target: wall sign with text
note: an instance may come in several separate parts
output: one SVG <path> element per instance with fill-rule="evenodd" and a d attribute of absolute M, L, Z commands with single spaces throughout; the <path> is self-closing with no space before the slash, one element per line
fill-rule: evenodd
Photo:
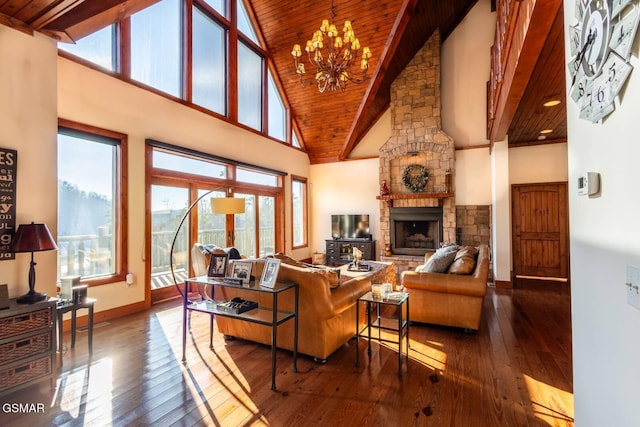
<path fill-rule="evenodd" d="M 16 195 L 17 157 L 17 151 L 13 150 L 0 148 L 0 260 L 14 259 L 15 255 L 11 250 L 11 244 L 15 232 L 16 210 L 15 200 Z"/>

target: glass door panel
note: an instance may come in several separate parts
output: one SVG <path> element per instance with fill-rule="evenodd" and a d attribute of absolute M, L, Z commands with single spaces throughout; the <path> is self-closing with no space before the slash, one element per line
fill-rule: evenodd
<path fill-rule="evenodd" d="M 226 196 L 225 191 L 216 191 L 201 199 L 198 205 L 198 242 L 204 244 L 212 244 L 224 248 L 226 245 L 226 215 L 222 214 L 213 214 L 211 211 L 211 198 L 221 198 Z M 198 197 L 200 197 L 209 190 L 198 190 Z"/>
<path fill-rule="evenodd" d="M 257 253 L 256 242 L 256 199 L 255 195 L 235 193 L 235 197 L 245 198 L 245 214 L 234 214 L 235 246 L 242 255 L 249 257 L 255 257 Z"/>
<path fill-rule="evenodd" d="M 152 185 L 151 190 L 151 213 L 152 217 L 151 244 L 151 286 L 152 290 L 174 285 L 173 279 L 171 275 L 169 254 L 173 237 L 177 227 L 189 204 L 189 192 L 186 188 Z M 188 264 L 189 260 L 189 245 L 188 238 L 189 220 L 187 219 L 181 229 L 174 248 L 174 269 L 177 281 L 181 283 L 189 274 Z"/>
<path fill-rule="evenodd" d="M 259 196 L 259 256 L 262 257 L 275 252 L 275 198 L 271 196 Z"/>

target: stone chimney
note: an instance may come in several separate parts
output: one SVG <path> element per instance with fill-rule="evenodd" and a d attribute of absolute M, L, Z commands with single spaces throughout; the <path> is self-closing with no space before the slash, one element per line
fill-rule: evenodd
<path fill-rule="evenodd" d="M 456 213 L 454 197 L 433 197 L 438 193 L 447 193 L 446 182 L 446 173 L 450 174 L 451 186 L 453 185 L 455 150 L 453 139 L 441 130 L 440 63 L 440 33 L 437 29 L 391 86 L 391 104 L 392 134 L 388 141 L 380 148 L 380 183 L 385 180 L 392 195 L 406 195 L 407 198 L 393 199 L 393 207 L 432 207 L 441 206 L 443 210 L 443 226 L 442 243 L 456 243 Z M 415 164 L 421 165 L 427 168 L 429 176 L 424 192 L 425 196 L 414 194 L 404 186 L 402 179 L 403 173 L 407 166 Z M 380 202 L 380 210 L 382 247 L 390 241 L 389 207 L 385 200 Z"/>

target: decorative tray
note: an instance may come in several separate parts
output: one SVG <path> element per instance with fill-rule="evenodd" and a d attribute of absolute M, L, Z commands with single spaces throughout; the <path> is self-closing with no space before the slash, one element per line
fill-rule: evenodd
<path fill-rule="evenodd" d="M 349 264 L 347 269 L 348 271 L 361 272 L 367 272 L 371 270 L 371 266 L 366 264 L 361 264 L 358 266 L 352 265 L 354 264 Z"/>
<path fill-rule="evenodd" d="M 238 314 L 258 308 L 258 303 L 254 301 L 245 300 L 237 297 L 231 300 L 219 302 L 215 305 L 217 310 L 231 313 Z"/>

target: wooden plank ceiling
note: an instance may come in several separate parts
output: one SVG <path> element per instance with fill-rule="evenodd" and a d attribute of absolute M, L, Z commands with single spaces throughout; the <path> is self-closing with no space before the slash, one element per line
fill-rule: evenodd
<path fill-rule="evenodd" d="M 444 41 L 478 0 L 423 1 L 419 0 L 334 0 L 336 25 L 340 28 L 346 19 L 350 19 L 362 46 L 369 46 L 373 55 L 370 64 L 370 79 L 360 85 L 350 84 L 345 92 L 319 93 L 315 86 L 303 87 L 294 71 L 293 60 L 290 53 L 295 42 L 304 45 L 323 20 L 330 18 L 330 1 L 298 0 L 248 0 L 248 6 L 262 33 L 312 164 L 344 160 L 376 121 L 389 106 L 391 84 L 437 27 Z M 28 33 L 38 31 L 62 41 L 76 40 L 105 26 L 121 20 L 160 0 L 0 0 L 0 23 Z M 564 105 L 552 112 L 541 110 L 540 98 L 560 94 L 564 103 L 564 83 L 563 22 L 561 13 L 551 32 L 527 90 L 519 105 L 509 129 L 510 145 L 536 141 L 541 128 L 553 127 L 554 131 L 549 140 L 556 141 L 566 137 L 566 112 Z M 307 66 L 309 77 L 314 76 L 311 67 Z M 553 120 L 548 126 L 544 120 Z"/>
<path fill-rule="evenodd" d="M 508 128 L 508 134 L 509 146 L 517 146 L 547 143 L 566 142 L 567 138 L 565 87 L 564 26 L 563 8 L 561 4 L 553 23 L 524 92 L 517 109 Z M 547 108 L 542 104 L 552 100 L 560 100 L 561 104 Z M 544 130 L 551 130 L 550 133 L 540 134 Z"/>
<path fill-rule="evenodd" d="M 250 2 L 283 85 L 312 164 L 344 160 L 351 151 L 389 105 L 391 84 L 438 26 L 445 39 L 476 2 L 476 0 L 431 1 L 405 0 L 366 1 L 334 1 L 336 15 L 334 21 L 339 28 L 346 19 L 351 19 L 354 30 L 362 45 L 370 47 L 373 57 L 370 62 L 371 79 L 360 85 L 350 84 L 345 92 L 319 93 L 315 87 L 302 87 L 294 71 L 293 60 L 290 54 L 293 44 L 298 43 L 303 46 L 324 19 L 330 19 L 330 1 L 294 0 L 262 0 Z M 311 67 L 307 66 L 308 73 L 313 75 Z"/>

